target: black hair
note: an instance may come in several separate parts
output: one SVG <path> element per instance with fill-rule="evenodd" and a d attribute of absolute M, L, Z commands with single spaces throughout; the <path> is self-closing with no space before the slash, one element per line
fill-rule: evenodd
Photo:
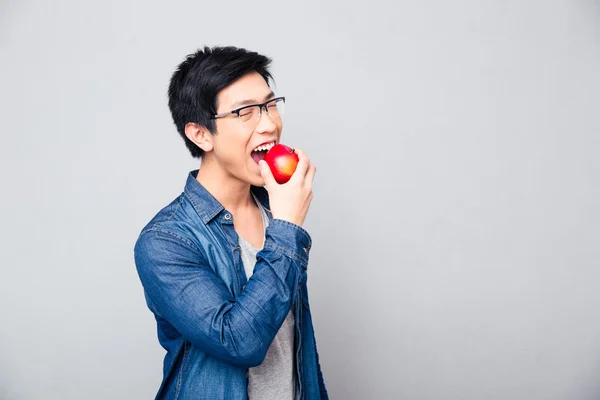
<path fill-rule="evenodd" d="M 203 151 L 185 136 L 185 126 L 191 122 L 204 127 L 212 134 L 216 134 L 216 127 L 215 120 L 211 118 L 216 114 L 218 93 L 229 85 L 249 72 L 258 72 L 268 84 L 272 77 L 269 71 L 271 59 L 263 55 L 241 48 L 231 46 L 210 48 L 207 46 L 187 56 L 172 75 L 168 91 L 168 102 L 172 117 L 177 130 L 184 140 L 187 147 L 193 157 L 199 158 L 203 155 Z"/>

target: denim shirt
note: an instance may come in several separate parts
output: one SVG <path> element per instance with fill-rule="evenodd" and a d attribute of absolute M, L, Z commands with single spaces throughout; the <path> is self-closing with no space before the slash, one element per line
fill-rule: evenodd
<path fill-rule="evenodd" d="M 269 347 L 290 309 L 294 311 L 296 326 L 294 350 L 301 400 L 329 399 L 320 368 L 307 291 L 307 270 L 311 241 L 309 234 L 298 225 L 271 217 L 267 191 L 263 188 L 251 186 L 251 190 L 266 209 L 270 221 L 265 233 L 264 248 L 258 253 L 254 272 L 250 279 L 246 278 L 232 216 L 196 179 L 198 169 L 189 173 L 183 193 L 163 209 L 142 229 L 134 248 L 135 263 L 144 291 L 146 302 L 157 322 L 159 342 L 166 351 L 163 368 L 163 380 L 155 399 L 247 399 L 248 368 L 262 364 Z"/>

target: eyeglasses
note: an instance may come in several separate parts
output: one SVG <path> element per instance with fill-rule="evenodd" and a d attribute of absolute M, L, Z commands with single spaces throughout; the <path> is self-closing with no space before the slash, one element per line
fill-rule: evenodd
<path fill-rule="evenodd" d="M 284 113 L 285 105 L 285 97 L 278 97 L 264 103 L 245 106 L 228 112 L 214 115 L 211 119 L 217 119 L 226 117 L 233 114 L 237 114 L 238 120 L 245 126 L 249 126 L 258 123 L 261 117 L 261 111 L 264 107 L 269 116 L 273 121 L 280 120 Z"/>

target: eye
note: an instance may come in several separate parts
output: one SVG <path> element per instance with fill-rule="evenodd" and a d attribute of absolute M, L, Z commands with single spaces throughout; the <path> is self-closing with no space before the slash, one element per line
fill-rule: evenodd
<path fill-rule="evenodd" d="M 250 108 L 246 108 L 239 111 L 239 117 L 242 122 L 246 122 L 252 119 L 257 111 L 255 107 L 248 107 Z"/>

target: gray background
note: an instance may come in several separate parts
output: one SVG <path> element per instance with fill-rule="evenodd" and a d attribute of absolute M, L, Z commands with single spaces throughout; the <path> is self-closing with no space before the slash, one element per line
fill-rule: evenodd
<path fill-rule="evenodd" d="M 155 323 L 145 304 L 133 262 L 132 246 L 143 224 L 182 191 L 187 172 L 198 167 L 172 125 L 166 102 L 167 81 L 179 61 L 202 45 L 232 44 L 260 51 L 273 58 L 277 93 L 288 96 L 283 142 L 305 150 L 318 167 L 314 201 L 306 225 L 314 240 L 309 276 L 309 287 L 321 360 L 331 399 L 600 399 L 600 211 L 600 111 L 600 4 L 596 1 L 504 1 L 230 2 L 60 1 L 0 1 L 1 252 L 0 399 L 152 399 L 159 385 L 164 352 L 157 342 Z"/>

